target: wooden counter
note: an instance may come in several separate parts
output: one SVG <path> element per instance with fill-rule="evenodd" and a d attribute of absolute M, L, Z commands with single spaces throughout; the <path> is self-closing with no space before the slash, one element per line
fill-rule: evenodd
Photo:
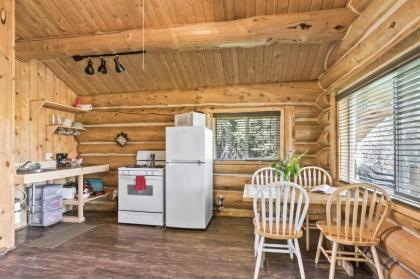
<path fill-rule="evenodd" d="M 90 174 L 94 173 L 107 172 L 109 171 L 109 165 L 99 165 L 97 166 L 90 166 L 82 167 L 84 166 L 79 167 L 59 169 L 54 169 L 48 170 L 38 173 L 15 174 L 14 181 L 16 185 L 25 184 L 35 183 L 45 181 L 49 181 L 57 179 L 61 179 L 71 177 L 82 175 Z"/>
<path fill-rule="evenodd" d="M 63 222 L 77 222 L 79 223 L 85 221 L 85 218 L 83 212 L 84 204 L 89 200 L 83 198 L 83 176 L 89 174 L 105 172 L 109 172 L 109 165 L 105 165 L 89 166 L 85 166 L 70 168 L 57 169 L 45 170 L 39 173 L 15 174 L 14 180 L 16 185 L 22 185 L 29 186 L 29 184 L 46 181 L 50 181 L 58 179 L 73 177 L 77 177 L 78 196 L 77 199 L 67 201 L 63 200 L 63 205 L 74 205 L 78 207 L 78 212 L 77 216 L 63 216 Z M 107 195 L 104 195 L 99 197 L 95 197 L 95 199 L 102 197 Z"/>

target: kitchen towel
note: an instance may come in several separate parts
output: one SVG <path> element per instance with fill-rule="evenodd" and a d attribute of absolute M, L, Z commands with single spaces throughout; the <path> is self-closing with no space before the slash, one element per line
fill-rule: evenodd
<path fill-rule="evenodd" d="M 136 176 L 136 185 L 135 187 L 136 191 L 142 191 L 146 190 L 146 181 L 145 176 Z"/>

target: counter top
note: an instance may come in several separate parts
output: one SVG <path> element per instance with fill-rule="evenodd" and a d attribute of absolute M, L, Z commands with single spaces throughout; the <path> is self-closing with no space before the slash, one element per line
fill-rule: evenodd
<path fill-rule="evenodd" d="M 14 178 L 14 182 L 16 185 L 27 184 L 58 179 L 83 175 L 95 173 L 105 172 L 109 172 L 109 165 L 95 165 L 93 166 L 86 166 L 74 167 L 55 169 L 46 169 L 41 172 L 37 173 L 29 173 L 15 174 Z"/>

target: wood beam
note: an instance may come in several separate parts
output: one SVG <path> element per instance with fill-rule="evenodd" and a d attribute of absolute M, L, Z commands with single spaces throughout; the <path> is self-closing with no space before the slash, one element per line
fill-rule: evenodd
<path fill-rule="evenodd" d="M 373 0 L 350 0 L 349 2 L 348 0 L 347 7 L 348 7 L 354 11 L 356 13 L 361 14 L 365 9 L 372 1 Z"/>
<path fill-rule="evenodd" d="M 342 37 L 356 16 L 350 9 L 342 8 L 300 13 L 257 16 L 237 20 L 201 23 L 157 28 L 148 28 L 144 30 L 144 44 L 146 51 L 158 51 L 175 50 L 179 51 L 205 49 L 235 47 L 253 47 L 281 43 L 317 43 L 337 40 Z M 140 28 L 126 31 L 112 33 L 88 35 L 73 37 L 55 38 L 21 41 L 16 42 L 16 55 L 21 59 L 26 60 L 33 59 L 44 60 L 76 55 L 83 55 L 137 51 L 141 50 L 143 43 L 142 37 L 143 32 Z"/>
<path fill-rule="evenodd" d="M 288 106 L 284 108 L 284 149 L 283 154 L 287 155 L 289 151 L 290 152 L 294 153 L 295 152 L 294 143 L 294 122 L 295 118 L 294 113 L 294 107 L 292 106 Z"/>
<path fill-rule="evenodd" d="M 341 79 L 349 75 L 358 68 L 373 61 L 406 37 L 418 29 L 420 25 L 420 1 L 416 0 L 406 0 L 402 5 L 379 26 L 370 33 L 368 37 L 363 38 L 332 66 L 320 76 L 319 83 L 322 88 L 326 89 Z"/>
<path fill-rule="evenodd" d="M 420 28 L 414 32 L 388 50 L 383 54 L 370 63 L 358 68 L 353 71 L 348 75 L 340 79 L 328 88 L 328 92 L 332 95 L 335 91 L 338 94 L 344 90 L 351 87 L 364 80 L 374 76 L 390 64 L 400 59 L 405 55 L 418 49 L 420 50 Z"/>
<path fill-rule="evenodd" d="M 191 107 L 227 107 L 246 106 L 250 107 L 255 106 L 302 105 L 316 105 L 316 101 L 321 91 L 316 82 L 295 82 L 293 83 L 283 83 L 244 85 L 227 86 L 207 88 L 201 88 L 193 90 L 170 90 L 150 91 L 122 93 L 82 96 L 82 102 L 92 104 L 95 110 L 129 109 Z"/>
<path fill-rule="evenodd" d="M 373 0 L 355 21 L 351 25 L 347 33 L 342 40 L 337 43 L 333 48 L 330 54 L 327 58 L 326 64 L 329 68 L 333 64 L 354 46 L 363 38 L 368 37 L 370 33 L 376 29 L 379 24 L 381 24 L 386 16 L 387 13 L 392 12 L 392 7 L 399 7 L 404 0 L 401 1 L 397 0 Z"/>

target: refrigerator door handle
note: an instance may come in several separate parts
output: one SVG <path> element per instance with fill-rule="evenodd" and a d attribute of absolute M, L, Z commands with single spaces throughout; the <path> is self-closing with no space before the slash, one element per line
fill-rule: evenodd
<path fill-rule="evenodd" d="M 166 161 L 166 164 L 176 164 L 180 163 L 185 164 L 204 164 L 207 162 L 196 160 L 198 161 Z"/>

